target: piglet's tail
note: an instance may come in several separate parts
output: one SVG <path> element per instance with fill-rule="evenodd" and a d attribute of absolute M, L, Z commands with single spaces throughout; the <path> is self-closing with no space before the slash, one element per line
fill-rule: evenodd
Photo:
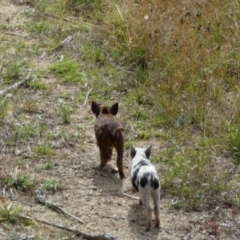
<path fill-rule="evenodd" d="M 150 177 L 150 181 L 151 187 L 153 185 L 154 175 L 152 171 Z"/>
<path fill-rule="evenodd" d="M 121 136 L 122 132 L 123 131 L 125 130 L 121 127 L 117 127 L 114 132 L 114 136 L 117 138 L 119 138 Z"/>

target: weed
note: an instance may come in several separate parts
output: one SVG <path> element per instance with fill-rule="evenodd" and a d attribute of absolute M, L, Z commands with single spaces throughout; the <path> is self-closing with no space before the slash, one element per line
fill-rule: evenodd
<path fill-rule="evenodd" d="M 33 114 L 39 112 L 40 108 L 39 110 L 39 105 L 36 101 L 36 100 L 32 98 L 29 98 L 25 100 L 24 104 L 23 109 L 25 112 Z"/>
<path fill-rule="evenodd" d="M 8 101 L 6 100 L 0 100 L 0 120 L 3 120 L 7 115 L 9 109 L 8 105 Z"/>
<path fill-rule="evenodd" d="M 66 0 L 65 3 L 65 7 L 68 9 L 72 10 L 79 11 L 80 6 L 82 10 L 83 7 L 83 10 L 92 11 L 100 10 L 101 8 L 101 6 L 102 0 Z"/>
<path fill-rule="evenodd" d="M 30 85 L 28 86 L 35 90 L 48 90 L 49 88 L 50 87 L 46 84 L 37 79 L 38 80 L 33 81 L 29 81 L 28 85 Z"/>
<path fill-rule="evenodd" d="M 72 60 L 66 58 L 61 62 L 54 63 L 50 68 L 51 71 L 61 77 L 61 81 L 65 83 L 70 82 L 81 82 L 83 78 L 82 74 L 79 70 L 79 65 L 76 61 Z"/>
<path fill-rule="evenodd" d="M 83 127 L 78 127 L 78 138 L 80 139 L 80 143 L 79 146 L 80 144 L 80 149 L 83 151 L 85 151 L 86 147 L 86 134 L 85 136 L 86 129 Z"/>
<path fill-rule="evenodd" d="M 17 190 L 21 191 L 26 192 L 31 190 L 33 186 L 33 181 L 26 175 L 20 175 L 15 177 L 9 176 L 5 177 L 1 179 L 2 184 L 4 184 L 7 188 L 11 188 L 13 187 Z"/>
<path fill-rule="evenodd" d="M 52 155 L 53 154 L 54 154 L 53 150 L 47 145 L 45 144 L 41 144 L 37 146 L 36 146 L 34 150 L 33 150 L 36 155 L 40 156 L 44 156 L 48 157 Z"/>
<path fill-rule="evenodd" d="M 16 136 L 18 139 L 25 140 L 29 140 L 30 137 L 33 137 L 37 135 L 37 131 L 36 128 L 31 125 L 23 125 L 19 127 L 15 127 Z"/>
<path fill-rule="evenodd" d="M 46 170 L 50 170 L 54 168 L 55 167 L 55 163 L 50 160 L 47 160 L 43 165 L 41 168 Z"/>
<path fill-rule="evenodd" d="M 232 127 L 232 129 L 230 133 L 230 149 L 233 155 L 234 161 L 234 163 L 239 164 L 240 162 L 240 123 L 238 123 L 236 127 Z"/>
<path fill-rule="evenodd" d="M 63 186 L 60 184 L 55 180 L 51 180 L 47 181 L 44 181 L 43 185 L 44 189 L 48 190 L 46 191 L 51 191 L 55 193 L 56 192 L 60 190 L 63 190 Z"/>
<path fill-rule="evenodd" d="M 91 62 L 91 61 L 96 63 L 100 63 L 103 64 L 105 60 L 105 58 L 104 54 L 101 49 L 97 46 L 89 45 L 90 44 L 83 46 L 83 52 L 82 56 L 83 60 L 86 60 Z"/>
<path fill-rule="evenodd" d="M 71 117 L 71 113 L 70 108 L 66 105 L 61 105 L 58 110 L 58 115 L 60 118 L 60 123 L 63 124 L 68 124 L 72 121 L 70 119 Z"/>
<path fill-rule="evenodd" d="M 16 62 L 12 64 L 13 65 L 8 66 L 5 77 L 5 83 L 10 83 L 14 82 L 19 79 L 20 75 L 19 64 Z"/>
<path fill-rule="evenodd" d="M 33 225 L 33 222 L 30 220 L 22 216 L 21 217 L 22 209 L 21 207 L 12 207 L 14 206 L 10 203 L 11 204 L 0 205 L 0 222 L 10 222 L 16 224 Z"/>
<path fill-rule="evenodd" d="M 37 21 L 39 22 L 35 22 L 28 26 L 29 31 L 32 33 L 38 33 L 38 34 L 46 32 L 46 31 L 48 28 L 47 22 L 45 21 Z"/>

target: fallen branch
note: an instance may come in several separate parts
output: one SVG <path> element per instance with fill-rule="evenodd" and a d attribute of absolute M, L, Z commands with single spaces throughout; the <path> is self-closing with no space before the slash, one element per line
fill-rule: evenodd
<path fill-rule="evenodd" d="M 137 200 L 141 199 L 139 197 L 135 197 L 123 192 L 122 190 L 122 193 L 123 195 L 133 199 Z"/>
<path fill-rule="evenodd" d="M 48 222 L 44 220 L 40 220 L 38 219 L 37 221 L 54 227 L 71 232 L 72 232 L 77 236 L 81 236 L 87 239 L 92 240 L 113 240 L 116 238 L 112 236 L 107 234 L 99 235 L 93 235 L 85 233 L 73 228 L 70 228 L 60 225 Z"/>
<path fill-rule="evenodd" d="M 36 194 L 35 199 L 36 202 L 42 204 L 55 211 L 59 213 L 62 213 L 69 216 L 73 218 L 79 222 L 83 224 L 83 221 L 77 217 L 67 212 L 61 208 L 46 200 L 45 196 L 38 190 L 36 190 Z"/>
<path fill-rule="evenodd" d="M 10 86 L 7 88 L 3 90 L 0 90 L 0 96 L 4 96 L 6 94 L 11 90 L 18 87 L 24 83 L 26 81 L 30 79 L 30 74 L 28 74 L 23 80 L 16 83 L 11 86 Z"/>
<path fill-rule="evenodd" d="M 53 49 L 54 51 L 59 50 L 63 48 L 68 44 L 71 42 L 72 38 L 72 36 L 69 36 L 66 38 L 62 41 L 61 41 L 60 45 L 59 45 Z"/>
<path fill-rule="evenodd" d="M 85 98 L 84 105 L 85 107 L 88 101 L 89 95 L 92 90 L 92 87 L 87 93 Z"/>
<path fill-rule="evenodd" d="M 85 238 L 89 240 L 113 240 L 117 239 L 115 237 L 108 234 L 102 234 L 94 235 L 86 233 L 83 232 L 73 228 L 71 228 L 64 226 L 53 223 L 48 222 L 48 221 L 37 219 L 32 219 L 28 217 L 24 216 L 20 216 L 28 220 L 34 221 L 51 226 L 63 230 L 74 233 L 75 235 L 79 237 L 80 236 Z"/>
<path fill-rule="evenodd" d="M 126 218 L 124 217 L 117 217 L 116 215 L 112 216 L 103 215 L 98 213 L 97 211 L 96 214 L 97 215 L 101 217 L 108 218 L 116 219 L 117 220 L 121 220 Z"/>
<path fill-rule="evenodd" d="M 200 227 L 198 227 L 194 229 L 183 239 L 186 240 L 187 240 L 191 238 L 192 234 L 193 234 L 200 229 L 198 228 Z"/>
<path fill-rule="evenodd" d="M 5 34 L 19 37 L 26 38 L 31 38 L 28 36 L 26 36 L 15 33 L 9 32 L 5 32 Z"/>

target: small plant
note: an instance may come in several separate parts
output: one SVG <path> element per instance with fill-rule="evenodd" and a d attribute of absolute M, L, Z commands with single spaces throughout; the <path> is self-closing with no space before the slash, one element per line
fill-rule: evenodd
<path fill-rule="evenodd" d="M 50 68 L 51 71 L 61 77 L 61 81 L 65 83 L 70 82 L 81 82 L 82 80 L 82 74 L 79 69 L 79 64 L 75 61 L 67 58 L 60 62 L 54 63 Z"/>
<path fill-rule="evenodd" d="M 50 180 L 52 181 L 48 180 L 50 181 L 44 181 L 43 187 L 48 191 L 52 191 L 54 193 L 58 191 L 63 189 L 63 186 L 60 184 L 55 180 Z"/>
<path fill-rule="evenodd" d="M 240 123 L 234 128 L 233 126 L 230 134 L 230 148 L 233 155 L 234 163 L 239 164 L 240 162 Z"/>
<path fill-rule="evenodd" d="M 46 84 L 37 79 L 38 80 L 33 81 L 29 81 L 28 86 L 35 90 L 48 90 L 49 88 L 50 87 Z"/>
<path fill-rule="evenodd" d="M 71 122 L 70 119 L 71 113 L 70 108 L 66 105 L 61 105 L 58 110 L 58 115 L 60 118 L 60 123 L 63 124 L 69 124 Z"/>
<path fill-rule="evenodd" d="M 36 101 L 35 99 L 29 98 L 24 102 L 23 110 L 26 112 L 31 113 L 33 113 L 31 114 L 39 112 L 39 106 Z"/>
<path fill-rule="evenodd" d="M 20 175 L 15 177 L 10 176 L 2 178 L 1 180 L 2 184 L 3 184 L 8 188 L 14 188 L 19 191 L 26 192 L 31 190 L 33 186 L 33 182 L 28 176 L 24 175 Z"/>
<path fill-rule="evenodd" d="M 83 151 L 85 151 L 86 147 L 86 134 L 85 136 L 86 129 L 83 127 L 78 127 L 78 137 L 80 140 L 80 149 Z"/>
<path fill-rule="evenodd" d="M 105 59 L 105 56 L 103 52 L 98 46 L 86 45 L 85 47 L 84 45 L 83 52 L 83 60 L 86 60 L 91 62 L 100 63 L 104 63 Z"/>
<path fill-rule="evenodd" d="M 42 145 L 38 145 L 34 150 L 34 153 L 37 155 L 43 156 L 47 156 L 48 157 L 53 154 L 53 153 L 52 149 L 48 146 L 44 144 L 40 144 Z"/>
<path fill-rule="evenodd" d="M 50 160 L 48 160 L 43 164 L 42 169 L 49 170 L 54 168 L 55 164 L 55 163 Z"/>
<path fill-rule="evenodd" d="M 37 132 L 36 128 L 35 128 L 31 125 L 23 125 L 19 127 L 17 126 L 15 127 L 16 135 L 17 138 L 23 140 L 27 140 L 31 137 L 33 137 L 37 135 Z"/>
<path fill-rule="evenodd" d="M 65 3 L 66 8 L 72 10 L 77 10 L 81 7 L 85 7 L 86 10 L 91 10 L 93 11 L 97 9 L 97 10 L 101 8 L 101 4 L 102 0 L 66 0 Z"/>
<path fill-rule="evenodd" d="M 14 224 L 18 224 L 31 225 L 33 224 L 33 221 L 30 220 L 22 216 L 21 217 L 22 209 L 21 207 L 13 207 L 13 205 L 11 204 L 6 205 L 6 204 L 4 205 L 0 205 L 0 222 L 10 222 Z"/>
<path fill-rule="evenodd" d="M 15 62 L 10 65 L 6 67 L 6 72 L 4 78 L 4 83 L 9 84 L 16 82 L 19 78 L 20 76 L 20 64 L 17 62 Z"/>
<path fill-rule="evenodd" d="M 1 99 L 0 102 L 0 120 L 4 119 L 7 115 L 8 111 L 8 101 Z"/>
<path fill-rule="evenodd" d="M 45 21 L 36 21 L 38 22 L 33 22 L 32 24 L 28 26 L 29 31 L 32 33 L 36 33 L 38 34 L 46 32 L 48 28 L 47 22 Z"/>

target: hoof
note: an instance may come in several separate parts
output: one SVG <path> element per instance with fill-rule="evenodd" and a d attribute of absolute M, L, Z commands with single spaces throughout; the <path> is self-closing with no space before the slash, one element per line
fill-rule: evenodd
<path fill-rule="evenodd" d="M 160 228 L 160 221 L 156 221 L 155 226 L 156 228 Z"/>
<path fill-rule="evenodd" d="M 151 228 L 150 227 L 146 227 L 145 231 L 147 232 L 150 231 Z"/>
<path fill-rule="evenodd" d="M 119 175 L 121 179 L 125 178 L 125 177 L 124 173 L 120 173 L 119 171 Z"/>

